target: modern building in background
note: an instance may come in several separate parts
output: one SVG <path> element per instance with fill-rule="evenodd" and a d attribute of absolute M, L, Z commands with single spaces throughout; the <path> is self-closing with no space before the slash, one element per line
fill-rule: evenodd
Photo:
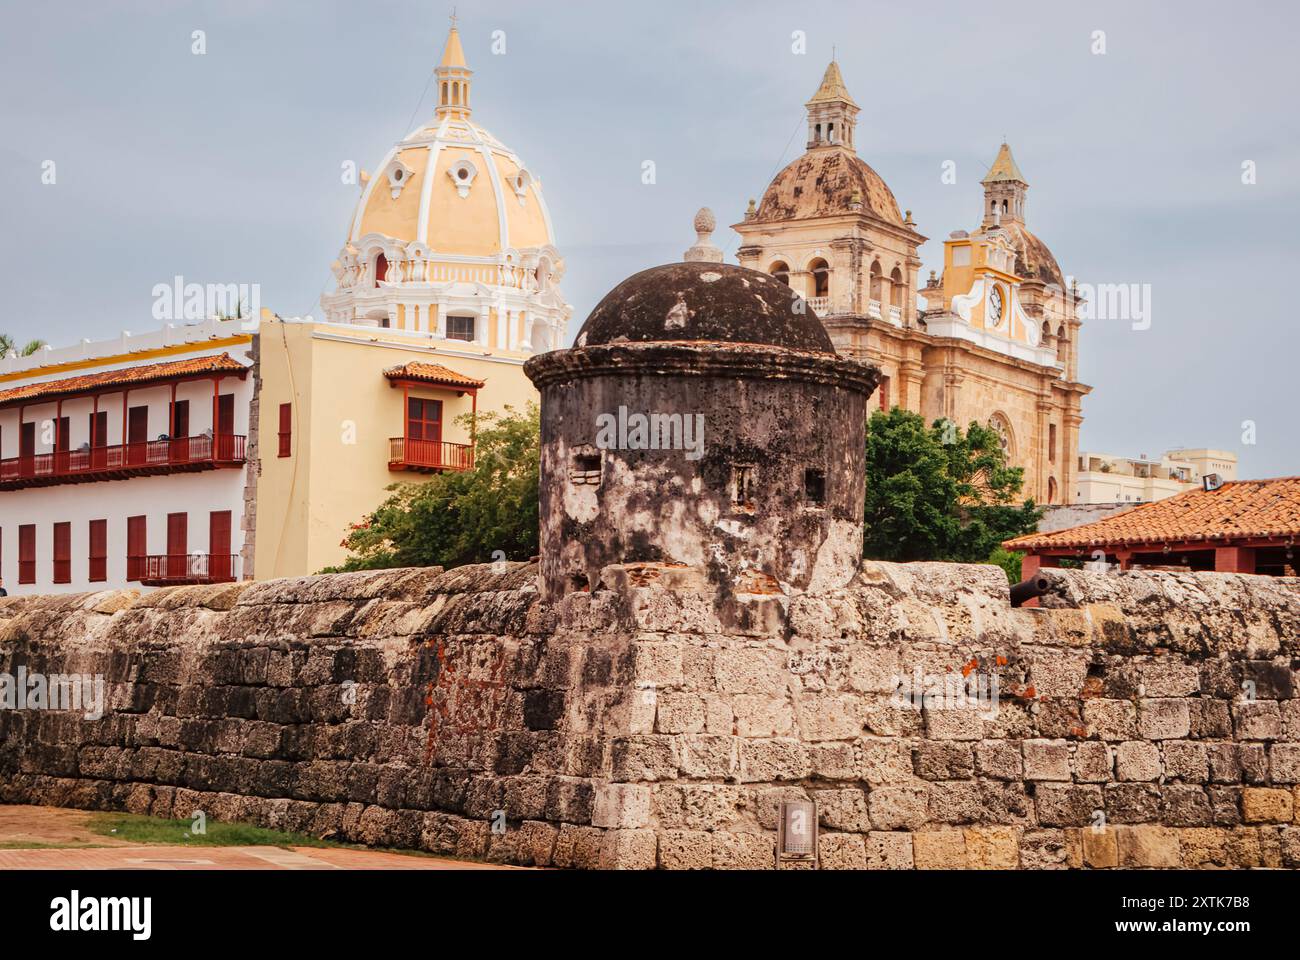
<path fill-rule="evenodd" d="M 1144 456 L 1135 459 L 1098 453 L 1080 452 L 1073 499 L 1074 504 L 1135 504 L 1160 500 L 1201 486 L 1203 477 L 1216 475 L 1223 481 L 1237 480 L 1237 456 L 1229 451 L 1196 448 L 1171 450 L 1155 461 Z"/>
<path fill-rule="evenodd" d="M 203 583 L 311 574 L 346 559 L 343 537 L 387 496 L 390 484 L 473 467 L 475 419 L 487 411 L 521 410 L 539 397 L 522 370 L 532 353 L 559 345 L 571 311 L 557 285 L 564 272 L 537 177 L 499 141 L 470 121 L 471 77 L 454 27 L 439 67 L 437 116 L 391 149 L 377 177 L 366 177 L 341 258 L 333 264 L 338 289 L 322 297 L 326 320 L 283 320 L 264 309 L 259 317 L 168 325 L 161 330 L 0 360 L 0 573 L 11 592 L 43 593 Z"/>
<path fill-rule="evenodd" d="M 807 108 L 807 151 L 781 171 L 735 227 L 740 234 L 739 263 L 782 279 L 807 298 L 842 355 L 876 363 L 884 374 L 875 401 L 883 409 L 898 405 L 931 421 L 947 417 L 962 427 L 975 420 L 997 430 L 1010 463 L 1025 469 L 1024 495 L 1044 504 L 1066 503 L 1074 485 L 1082 398 L 1092 389 L 1078 381 L 1079 295 L 1069 288 L 1050 250 L 1026 225 L 1027 182 L 1004 142 L 984 180 L 982 224 L 975 231 L 955 231 L 945 243 L 943 276 L 918 289 L 919 248 L 925 241 L 908 211 L 901 213 L 891 189 L 857 153 L 856 106 L 844 83 L 838 64 L 832 61 Z"/>

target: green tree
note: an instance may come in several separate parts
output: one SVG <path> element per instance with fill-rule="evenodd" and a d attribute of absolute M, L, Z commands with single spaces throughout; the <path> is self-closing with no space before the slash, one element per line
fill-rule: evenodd
<path fill-rule="evenodd" d="M 0 357 L 6 357 L 15 352 L 24 357 L 30 356 L 47 345 L 45 341 L 38 339 L 33 339 L 27 342 L 21 349 L 17 348 L 15 340 L 9 334 L 0 334 Z"/>
<path fill-rule="evenodd" d="M 522 414 L 507 407 L 505 414 L 485 413 L 478 416 L 474 470 L 439 474 L 422 483 L 393 484 L 389 498 L 360 523 L 354 524 L 342 544 L 353 554 L 341 565 L 321 572 L 413 566 L 455 566 L 499 560 L 526 560 L 537 554 L 539 537 L 539 407 L 531 403 Z M 458 419 L 468 424 L 468 415 Z"/>
<path fill-rule="evenodd" d="M 1023 469 L 1006 465 L 999 437 L 991 428 L 972 422 L 964 432 L 952 421 L 938 420 L 928 428 L 920 415 L 897 408 L 874 413 L 868 423 L 864 554 L 867 558 L 896 561 L 937 560 L 960 562 L 995 562 L 1019 579 L 1018 559 L 999 548 L 1002 541 L 1035 530 L 1042 513 L 1031 500 L 1016 504 L 1023 482 Z"/>

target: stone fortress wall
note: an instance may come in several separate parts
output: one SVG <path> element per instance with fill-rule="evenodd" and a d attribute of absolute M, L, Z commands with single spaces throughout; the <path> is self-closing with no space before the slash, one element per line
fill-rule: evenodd
<path fill-rule="evenodd" d="M 848 587 L 799 596 L 744 595 L 723 623 L 708 587 L 668 564 L 606 568 L 597 593 L 576 592 L 549 606 L 539 599 L 535 564 L 385 571 L 238 584 L 0 600 L 0 672 L 104 674 L 110 708 L 101 720 L 46 710 L 0 710 L 0 801 L 234 820 L 379 845 L 553 867 L 773 867 L 778 801 L 799 796 L 819 802 L 822 868 L 1300 867 L 1300 582 L 1240 575 L 1045 571 L 1058 590 L 1037 609 L 1010 607 L 1005 576 L 996 566 L 866 563 Z M 973 689 L 998 690 L 997 704 L 939 700 L 921 707 L 897 694 L 921 677 L 963 677 Z"/>

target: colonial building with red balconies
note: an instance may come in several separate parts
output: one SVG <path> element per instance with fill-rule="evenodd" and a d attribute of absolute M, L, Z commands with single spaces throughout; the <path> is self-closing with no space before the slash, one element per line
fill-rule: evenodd
<path fill-rule="evenodd" d="M 239 321 L 213 321 L 37 353 L 33 357 L 5 359 L 0 366 L 0 575 L 10 593 L 84 591 L 124 585 L 154 586 L 232 581 L 241 576 L 250 404 L 253 393 L 249 353 L 253 337 Z"/>

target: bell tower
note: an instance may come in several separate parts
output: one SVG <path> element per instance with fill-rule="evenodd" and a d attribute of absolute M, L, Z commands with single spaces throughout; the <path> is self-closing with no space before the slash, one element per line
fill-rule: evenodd
<path fill-rule="evenodd" d="M 1024 224 L 1026 195 L 1029 186 L 1014 159 L 1008 144 L 1003 142 L 993 164 L 981 182 L 984 187 L 984 205 L 982 225 L 986 228 L 996 223 L 1011 223 Z"/>
<path fill-rule="evenodd" d="M 853 150 L 855 120 L 859 108 L 847 91 L 837 62 L 832 60 L 826 70 L 820 86 L 811 100 L 806 103 L 808 122 L 808 135 L 807 150 L 816 147 L 841 145 Z"/>

